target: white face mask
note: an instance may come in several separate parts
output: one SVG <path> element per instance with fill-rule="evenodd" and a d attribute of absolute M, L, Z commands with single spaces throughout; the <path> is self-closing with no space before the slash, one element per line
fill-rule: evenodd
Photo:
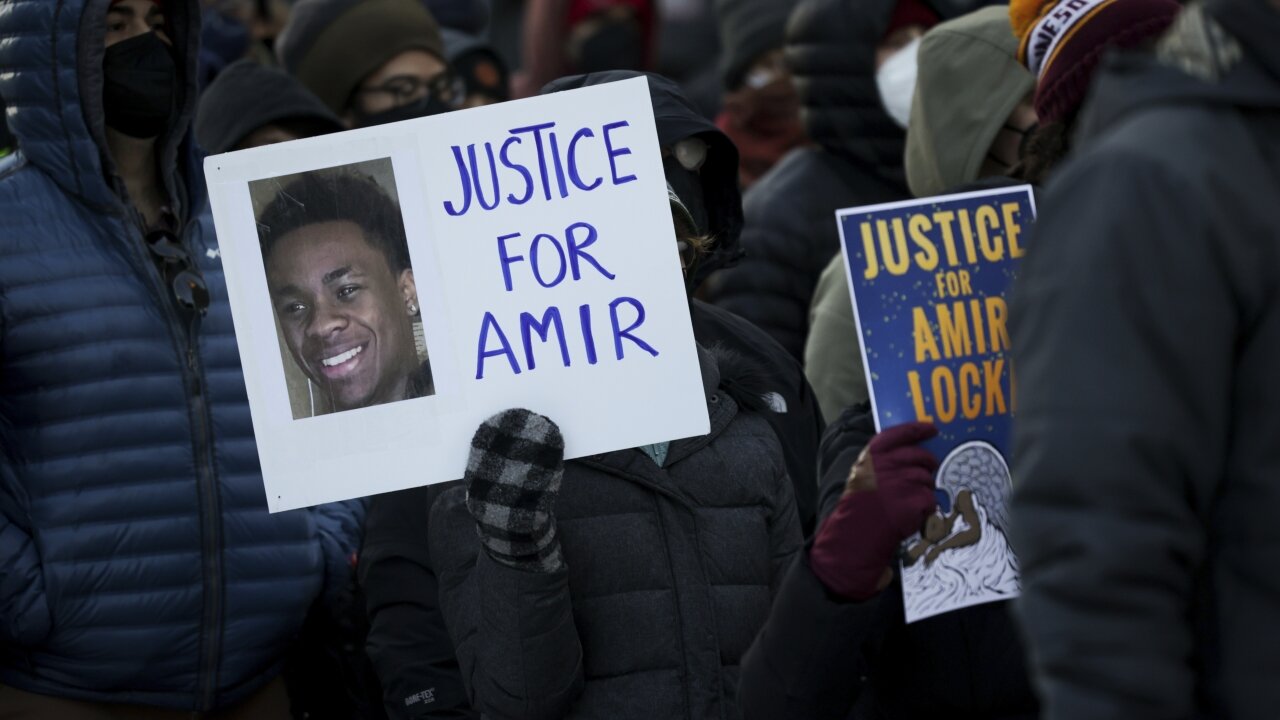
<path fill-rule="evenodd" d="M 917 76 L 917 54 L 922 39 L 917 37 L 892 55 L 881 65 L 876 74 L 877 85 L 882 102 L 889 116 L 903 129 L 907 128 Z"/>

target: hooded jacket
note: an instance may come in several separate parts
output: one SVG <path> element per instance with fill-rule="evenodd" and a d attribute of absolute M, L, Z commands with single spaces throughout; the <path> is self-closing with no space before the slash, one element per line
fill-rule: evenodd
<path fill-rule="evenodd" d="M 9 103 L 9 122 L 23 149 L 0 169 L 0 684 L 46 695 L 203 711 L 235 704 L 274 677 L 279 658 L 327 579 L 345 572 L 362 512 L 357 502 L 268 515 L 220 260 L 197 160 L 185 135 L 195 105 L 198 2 L 169 2 L 167 17 L 177 59 L 179 111 L 156 147 L 165 185 L 183 222 L 180 239 L 206 279 L 211 297 L 208 311 L 186 323 L 154 265 L 105 145 L 101 73 L 107 0 L 12 0 L 0 14 L 0 91 Z"/>
<path fill-rule="evenodd" d="M 725 389 L 744 387 L 734 362 L 702 352 L 700 358 L 711 426 L 709 435 L 672 442 L 661 467 L 637 448 L 568 461 L 554 511 L 565 568 L 552 573 L 532 573 L 496 563 L 482 549 L 461 486 L 443 493 L 430 512 L 432 558 L 440 574 L 440 602 L 473 704 L 493 720 L 636 720 L 740 717 L 736 701 L 739 660 L 767 615 L 773 594 L 802 543 L 791 491 L 777 441 L 766 422 L 738 402 L 754 403 L 754 398 Z"/>
<path fill-rule="evenodd" d="M 953 192 L 977 179 L 985 156 L 1012 111 L 1034 88 L 1034 78 L 1016 58 L 1018 39 L 1013 35 L 1006 6 L 991 6 L 941 24 L 926 33 L 919 47 L 917 80 L 905 150 L 907 183 L 915 197 L 926 197 Z M 842 259 L 838 252 L 819 277 L 809 314 L 810 331 L 805 348 L 805 371 L 826 417 L 834 418 L 851 405 L 869 399 L 850 294 Z"/>
<path fill-rule="evenodd" d="M 874 50 L 889 22 L 896 0 L 806 0 L 796 8 L 788 24 L 785 54 L 801 97 L 803 118 L 809 136 L 818 146 L 794 149 L 749 189 L 744 199 L 745 228 L 741 240 L 745 256 L 740 264 L 713 277 L 707 284 L 708 300 L 753 322 L 780 343 L 797 360 L 802 359 L 811 297 L 820 273 L 838 249 L 838 232 L 833 213 L 839 208 L 897 200 L 908 195 L 902 167 L 904 132 L 892 121 L 881 104 L 875 80 Z"/>
<path fill-rule="evenodd" d="M 1014 438 L 1013 538 L 1023 573 L 1022 620 L 1046 700 L 1046 718 L 1271 718 L 1280 706 L 1280 656 L 1275 645 L 1280 629 L 1280 525 L 1275 520 L 1280 478 L 1280 387 L 1274 366 L 1280 350 L 1280 246 L 1275 229 L 1280 223 L 1280 9 L 1262 0 L 1232 0 L 1188 6 L 1159 45 L 1156 59 L 1130 57 L 1106 67 L 1083 114 L 1077 156 L 1055 174 L 1010 306 L 1019 393 Z"/>
<path fill-rule="evenodd" d="M 689 310 L 696 340 L 706 348 L 723 347 L 749 359 L 762 374 L 760 379 L 772 411 L 764 414 L 782 442 L 789 475 L 795 486 L 796 503 L 805 535 L 813 529 L 816 500 L 816 451 L 825 422 L 799 363 L 769 335 L 727 310 L 693 299 Z M 674 82 L 662 76 L 649 74 L 648 79 L 660 144 L 668 148 L 689 137 L 699 137 L 709 144 L 706 161 L 696 176 L 667 161 L 667 175 L 673 186 L 680 182 L 679 175 L 698 178 L 711 242 L 708 256 L 697 266 L 690 284 L 695 289 L 710 272 L 735 264 L 740 257 L 739 242 L 742 226 L 741 198 L 737 182 L 737 154 L 730 140 L 714 125 L 701 116 Z M 615 71 L 560 79 L 546 86 L 545 93 L 621 80 L 640 75 L 631 71 Z"/>
<path fill-rule="evenodd" d="M 340 119 L 295 79 L 281 70 L 261 65 L 250 60 L 241 60 L 225 68 L 202 94 L 194 125 L 194 133 L 199 146 L 210 155 L 229 152 L 254 131 L 274 123 L 300 124 L 314 134 L 342 131 L 344 127 Z"/>

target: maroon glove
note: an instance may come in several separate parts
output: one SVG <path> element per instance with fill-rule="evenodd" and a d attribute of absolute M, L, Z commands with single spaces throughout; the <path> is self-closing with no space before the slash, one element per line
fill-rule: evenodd
<path fill-rule="evenodd" d="M 821 526 L 809 554 L 812 571 L 829 590 L 847 600 L 865 600 L 885 588 L 892 579 L 891 564 L 902 541 L 919 531 L 936 506 L 934 478 L 939 463 L 933 454 L 918 444 L 938 434 L 933 424 L 914 422 L 892 427 L 874 436 L 852 467 L 845 491 L 837 507 Z"/>

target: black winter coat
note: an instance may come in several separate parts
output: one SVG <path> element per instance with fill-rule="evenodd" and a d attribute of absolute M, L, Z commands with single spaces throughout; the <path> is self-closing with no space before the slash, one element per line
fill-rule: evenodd
<path fill-rule="evenodd" d="M 746 720 L 815 720 L 925 718 L 946 718 L 950 720 L 1033 720 L 1038 710 L 1023 663 L 1023 653 L 1007 602 L 978 605 L 905 625 L 901 586 L 897 579 L 884 591 L 863 603 L 844 601 L 830 594 L 809 568 L 807 547 L 786 577 L 768 621 L 744 658 L 739 695 Z M 820 514 L 824 518 L 838 503 L 852 464 L 875 432 L 867 405 L 850 409 L 829 427 L 822 444 Z"/>
<path fill-rule="evenodd" d="M 554 513 L 566 569 L 552 573 L 532 573 L 500 565 L 482 551 L 462 487 L 446 491 L 434 504 L 430 520 L 432 562 L 440 577 L 440 602 L 473 704 L 494 720 L 737 718 L 738 661 L 767 616 L 775 590 L 802 543 L 791 490 L 774 433 L 758 415 L 744 411 L 721 386 L 717 365 L 704 354 L 703 374 L 711 422 L 711 434 L 673 442 L 661 469 L 640 450 L 617 451 L 568 462 Z"/>
<path fill-rule="evenodd" d="M 787 30 L 786 56 L 802 99 L 806 130 L 817 146 L 793 150 L 747 191 L 744 201 L 745 224 L 740 243 L 746 255 L 739 265 L 714 275 L 707 283 L 707 299 L 760 326 L 802 363 L 810 301 L 819 275 L 840 248 L 834 212 L 841 208 L 909 198 L 903 166 L 905 134 L 884 111 L 875 82 L 874 53 L 897 0 L 808 0 L 794 11 Z"/>
<path fill-rule="evenodd" d="M 1096 86 L 1095 102 L 1086 112 L 1082 153 L 1053 179 L 1011 306 L 1020 413 L 1015 426 L 1013 536 L 1023 569 L 1022 618 L 1044 689 L 1049 720 L 1144 718 L 1275 718 L 1280 707 L 1280 522 L 1280 382 L 1276 371 L 1280 345 L 1280 10 L 1258 0 L 1190 5 L 1163 41 L 1158 60 L 1133 59 L 1114 65 Z"/>
<path fill-rule="evenodd" d="M 812 533 L 816 517 L 818 487 L 817 462 L 819 443 L 826 425 L 814 394 L 799 363 L 774 340 L 756 326 L 724 309 L 694 299 L 690 307 L 691 319 L 696 340 L 702 346 L 728 350 L 742 357 L 758 376 L 752 380 L 765 394 L 764 400 L 768 408 L 760 413 L 773 429 L 780 442 L 788 474 L 792 482 L 803 536 Z"/>

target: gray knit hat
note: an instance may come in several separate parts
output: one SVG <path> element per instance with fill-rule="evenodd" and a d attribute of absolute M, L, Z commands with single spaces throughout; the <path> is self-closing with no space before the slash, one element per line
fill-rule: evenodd
<path fill-rule="evenodd" d="M 352 95 L 362 80 L 396 55 L 412 49 L 424 50 L 444 60 L 445 54 L 437 23 L 420 0 L 300 0 L 293 7 L 288 22 L 275 42 L 275 49 L 281 65 L 335 112 L 340 114 L 346 109 Z"/>

